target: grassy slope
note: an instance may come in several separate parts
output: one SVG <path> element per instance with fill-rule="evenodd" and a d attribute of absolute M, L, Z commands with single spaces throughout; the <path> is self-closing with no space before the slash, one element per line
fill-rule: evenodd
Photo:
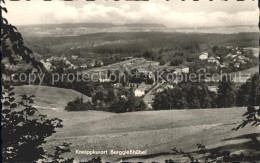
<path fill-rule="evenodd" d="M 64 120 L 64 128 L 60 130 L 49 139 L 46 148 L 49 149 L 56 145 L 60 144 L 64 141 L 72 143 L 71 148 L 71 153 L 64 155 L 67 157 L 71 156 L 81 160 L 86 160 L 94 156 L 78 155 L 74 154 L 76 149 L 85 150 L 101 150 L 112 149 L 116 150 L 137 149 L 143 150 L 147 149 L 148 153 L 146 156 L 136 156 L 102 155 L 102 159 L 106 161 L 117 161 L 122 158 L 129 161 L 158 161 L 162 162 L 166 159 L 173 159 L 177 160 L 182 158 L 176 156 L 172 153 L 171 149 L 175 147 L 180 148 L 186 151 L 196 151 L 196 143 L 203 143 L 209 148 L 219 147 L 230 150 L 241 150 L 251 148 L 248 144 L 249 138 L 244 135 L 252 133 L 259 132 L 259 128 L 253 127 L 248 127 L 236 132 L 230 130 L 242 121 L 241 116 L 245 111 L 245 108 L 225 108 L 223 109 L 208 109 L 186 110 L 160 111 L 148 111 L 128 113 L 118 114 L 94 111 L 67 113 L 69 112 L 56 112 L 49 110 L 44 110 L 44 113 L 54 117 L 58 117 Z M 243 139 L 235 138 L 241 135 Z"/>
<path fill-rule="evenodd" d="M 86 160 L 95 156 L 75 155 L 75 149 L 86 150 L 103 150 L 110 149 L 119 150 L 134 149 L 147 150 L 148 154 L 145 156 L 136 156 L 102 155 L 103 161 L 117 161 L 123 159 L 129 161 L 158 161 L 162 162 L 166 159 L 173 159 L 176 161 L 186 161 L 179 156 L 174 155 L 171 149 L 175 147 L 188 151 L 196 151 L 196 143 L 203 143 L 208 148 L 212 149 L 217 147 L 221 150 L 245 150 L 254 153 L 249 150 L 251 146 L 249 142 L 249 134 L 260 132 L 260 128 L 252 127 L 247 127 L 236 132 L 230 130 L 242 121 L 241 115 L 245 112 L 245 108 L 202 109 L 192 110 L 153 111 L 148 111 L 117 114 L 113 113 L 96 111 L 74 112 L 69 112 L 61 111 L 68 101 L 81 96 L 81 94 L 72 90 L 41 86 L 21 86 L 15 88 L 16 94 L 36 94 L 35 105 L 42 106 L 50 106 L 52 103 L 60 110 L 56 111 L 48 109 L 39 109 L 39 112 L 46 114 L 50 117 L 57 117 L 63 119 L 64 128 L 58 130 L 47 142 L 45 147 L 49 150 L 65 141 L 72 143 L 71 148 L 71 152 L 65 155 L 65 157 L 74 157 L 77 159 Z M 85 100 L 90 99 L 84 96 Z"/>
<path fill-rule="evenodd" d="M 15 87 L 15 91 L 16 95 L 17 96 L 25 94 L 30 95 L 34 95 L 36 96 L 35 101 L 35 105 L 41 108 L 51 108 L 60 110 L 58 111 L 63 111 L 68 101 L 72 101 L 73 100 L 77 97 L 81 97 L 83 95 L 82 94 L 76 91 L 69 89 L 58 88 L 54 87 L 42 86 L 28 85 L 24 85 L 26 86 L 19 86 Z M 90 100 L 90 98 L 84 95 L 83 97 L 84 101 L 86 101 Z M 15 98 L 18 99 L 19 99 L 19 97 Z"/>

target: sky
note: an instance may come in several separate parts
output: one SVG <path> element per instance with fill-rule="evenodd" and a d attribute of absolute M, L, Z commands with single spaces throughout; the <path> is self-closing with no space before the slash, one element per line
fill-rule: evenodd
<path fill-rule="evenodd" d="M 75 23 L 111 23 L 115 24 L 138 23 L 150 23 L 163 24 L 168 27 L 204 27 L 242 25 L 258 25 L 259 13 L 257 2 L 257 0 L 249 0 L 241 1 L 232 0 L 226 1 L 216 0 L 212 1 L 206 0 L 202 0 L 198 2 L 190 0 L 183 1 L 179 0 L 161 0 L 139 1 L 131 2 L 123 0 L 118 1 L 110 0 L 103 0 L 89 1 L 81 0 L 66 2 L 59 0 L 47 1 L 37 0 L 28 1 L 24 0 L 18 1 L 7 1 L 6 6 L 8 10 L 8 14 L 3 16 L 7 17 L 10 23 L 16 25 L 43 24 Z"/>

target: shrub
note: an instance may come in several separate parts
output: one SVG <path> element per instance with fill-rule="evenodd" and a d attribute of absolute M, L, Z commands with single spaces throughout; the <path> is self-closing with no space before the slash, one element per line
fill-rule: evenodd
<path fill-rule="evenodd" d="M 55 128 L 62 127 L 61 120 L 57 118 L 50 119 L 46 118 L 48 116 L 44 115 L 38 114 L 37 109 L 32 105 L 34 102 L 34 96 L 21 95 L 21 101 L 17 103 L 15 100 L 15 94 L 13 91 L 14 88 L 9 86 L 4 86 L 2 93 L 2 101 L 3 105 L 1 119 L 2 117 L 2 154 L 3 162 L 35 162 L 47 155 L 43 148 L 41 144 L 45 143 L 45 139 L 55 133 Z"/>
<path fill-rule="evenodd" d="M 66 111 L 84 111 L 92 109 L 93 106 L 92 106 L 91 102 L 87 102 L 85 103 L 83 102 L 83 98 L 77 98 L 73 101 L 69 101 L 66 107 L 65 108 Z"/>

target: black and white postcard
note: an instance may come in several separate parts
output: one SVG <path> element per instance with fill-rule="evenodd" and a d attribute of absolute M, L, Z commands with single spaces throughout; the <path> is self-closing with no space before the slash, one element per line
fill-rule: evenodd
<path fill-rule="evenodd" d="M 198 162 L 202 163 L 217 162 L 260 162 L 260 106 L 259 45 L 259 14 L 258 1 L 254 0 L 185 0 L 69 0 L 23 0 L 17 1 L 1 0 L 1 86 L 2 90 L 1 131 L 1 142 L 2 162 L 9 163 L 62 163 L 77 162 L 96 163 L 136 162 L 153 163 L 181 163 Z"/>

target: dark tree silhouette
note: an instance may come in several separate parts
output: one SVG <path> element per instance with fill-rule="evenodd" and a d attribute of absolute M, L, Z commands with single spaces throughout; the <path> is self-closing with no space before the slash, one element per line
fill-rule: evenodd
<path fill-rule="evenodd" d="M 259 106 L 260 104 L 260 94 L 259 90 L 260 86 L 260 77 L 258 73 L 256 73 L 250 78 L 242 85 L 239 88 L 236 95 L 236 105 L 239 106 Z"/>
<path fill-rule="evenodd" d="M 62 127 L 61 120 L 57 118 L 51 119 L 47 119 L 45 115 L 38 114 L 37 109 L 33 106 L 34 100 L 34 96 L 21 95 L 21 101 L 17 102 L 15 98 L 14 88 L 9 86 L 4 86 L 2 92 L 2 101 L 3 105 L 2 112 L 2 156 L 4 162 L 34 162 L 40 159 L 44 158 L 45 152 L 42 147 L 42 144 L 45 143 L 45 139 L 55 133 L 55 128 Z"/>
<path fill-rule="evenodd" d="M 34 53 L 27 47 L 24 44 L 23 38 L 16 27 L 10 24 L 9 23 L 7 19 L 2 16 L 1 23 L 1 50 L 2 58 L 8 58 L 10 64 L 15 64 L 17 63 L 15 59 L 14 58 L 15 55 L 22 57 L 22 58 L 26 63 L 30 63 L 33 67 L 40 71 L 44 70 L 43 64 L 35 59 L 32 54 Z M 5 4 L 5 0 L 1 0 L 0 6 L 1 10 L 1 13 L 6 13 L 8 12 L 6 7 L 3 7 L 3 4 Z"/>
<path fill-rule="evenodd" d="M 218 89 L 217 103 L 218 107 L 225 107 L 223 108 L 231 107 L 235 105 L 235 93 L 233 87 L 234 84 L 231 78 L 231 77 L 225 75 L 221 78 L 223 79 L 219 82 Z"/>

